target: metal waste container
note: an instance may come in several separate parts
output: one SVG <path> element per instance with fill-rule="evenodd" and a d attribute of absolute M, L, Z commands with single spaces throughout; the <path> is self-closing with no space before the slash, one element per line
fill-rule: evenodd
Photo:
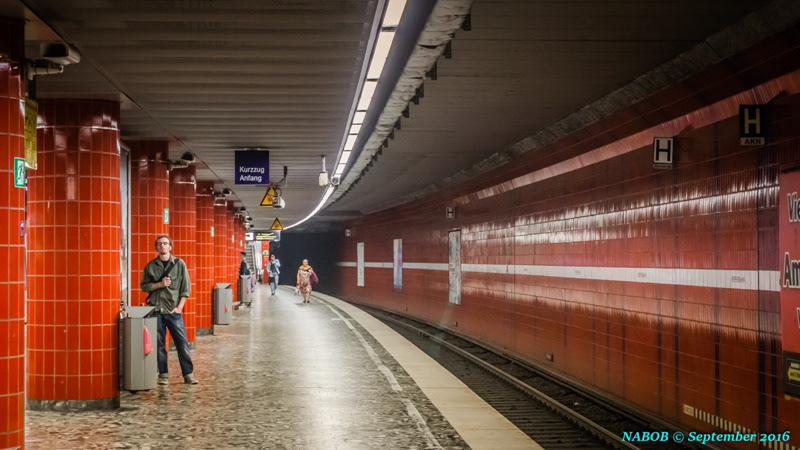
<path fill-rule="evenodd" d="M 125 309 L 127 314 L 123 321 L 124 370 L 123 379 L 123 389 L 133 391 L 153 389 L 157 387 L 157 317 L 144 317 L 155 308 L 151 306 L 130 306 Z M 149 354 L 145 354 L 145 343 L 149 338 L 150 348 Z"/>
<path fill-rule="evenodd" d="M 231 289 L 231 283 L 216 283 L 218 289 L 214 290 L 212 310 L 213 316 L 213 321 L 215 325 L 226 325 L 231 323 L 233 307 L 233 293 Z"/>
<path fill-rule="evenodd" d="M 238 281 L 238 297 L 240 304 L 244 304 L 251 305 L 252 299 L 252 294 L 250 291 L 250 275 L 240 275 L 240 279 Z"/>

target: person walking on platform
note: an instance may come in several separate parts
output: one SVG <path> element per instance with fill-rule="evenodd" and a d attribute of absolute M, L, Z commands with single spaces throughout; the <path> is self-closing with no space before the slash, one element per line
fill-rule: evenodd
<path fill-rule="evenodd" d="M 312 267 L 308 264 L 308 260 L 304 258 L 302 267 L 300 265 L 297 275 L 297 287 L 302 294 L 304 299 L 303 303 L 310 303 L 310 295 L 312 291 L 312 282 L 317 279 Z"/>
<path fill-rule="evenodd" d="M 172 255 L 173 241 L 168 235 L 161 235 L 156 238 L 155 245 L 158 256 L 145 266 L 140 286 L 142 290 L 148 294 L 148 304 L 155 307 L 158 332 L 157 344 L 158 385 L 168 385 L 168 360 L 166 346 L 166 334 L 167 328 L 175 344 L 183 377 L 186 384 L 198 384 L 197 380 L 193 374 L 193 366 L 189 352 L 189 345 L 182 316 L 182 312 L 191 291 L 191 283 L 186 265 L 184 261 Z"/>
<path fill-rule="evenodd" d="M 269 283 L 271 291 L 271 295 L 275 295 L 278 283 L 280 272 L 280 263 L 278 259 L 272 254 L 267 265 L 267 271 L 269 279 Z"/>

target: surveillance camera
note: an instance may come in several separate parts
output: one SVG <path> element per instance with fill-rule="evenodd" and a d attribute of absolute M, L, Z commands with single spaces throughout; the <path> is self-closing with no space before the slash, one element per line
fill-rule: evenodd
<path fill-rule="evenodd" d="M 180 159 L 188 164 L 192 164 L 195 163 L 195 155 L 191 152 L 185 152 L 181 157 Z"/>
<path fill-rule="evenodd" d="M 330 181 L 333 186 L 337 186 L 340 184 L 340 180 L 341 181 L 339 176 L 333 176 Z"/>
<path fill-rule="evenodd" d="M 278 209 L 283 208 L 285 207 L 285 203 L 283 199 L 279 197 L 274 197 L 273 200 L 273 208 L 277 208 Z"/>
<path fill-rule="evenodd" d="M 40 46 L 40 51 L 42 58 L 55 63 L 63 65 L 75 64 L 80 62 L 81 56 L 77 49 L 64 42 L 53 42 L 49 43 L 42 43 Z"/>
<path fill-rule="evenodd" d="M 221 192 L 225 197 L 232 195 L 233 192 L 228 188 L 224 188 Z"/>
<path fill-rule="evenodd" d="M 252 222 L 253 219 L 251 218 L 253 217 L 249 217 L 249 216 L 244 219 L 248 222 Z"/>
<path fill-rule="evenodd" d="M 244 206 L 240 206 L 242 207 L 239 207 L 238 211 L 240 212 L 244 212 L 246 211 L 246 207 Z"/>

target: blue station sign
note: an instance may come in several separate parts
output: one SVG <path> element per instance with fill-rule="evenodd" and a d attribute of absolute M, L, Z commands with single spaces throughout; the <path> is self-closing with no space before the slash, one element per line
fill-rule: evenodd
<path fill-rule="evenodd" d="M 248 150 L 246 151 L 235 151 L 235 185 L 246 184 L 253 184 L 260 185 L 269 183 L 269 151 Z"/>

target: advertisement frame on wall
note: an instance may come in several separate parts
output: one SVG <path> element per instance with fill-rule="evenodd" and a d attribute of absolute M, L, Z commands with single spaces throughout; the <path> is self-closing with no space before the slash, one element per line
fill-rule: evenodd
<path fill-rule="evenodd" d="M 800 167 L 793 170 L 781 172 L 779 183 L 780 188 L 779 199 L 779 246 L 780 293 L 781 315 L 780 319 L 783 355 L 783 390 L 786 394 L 800 399 Z"/>

